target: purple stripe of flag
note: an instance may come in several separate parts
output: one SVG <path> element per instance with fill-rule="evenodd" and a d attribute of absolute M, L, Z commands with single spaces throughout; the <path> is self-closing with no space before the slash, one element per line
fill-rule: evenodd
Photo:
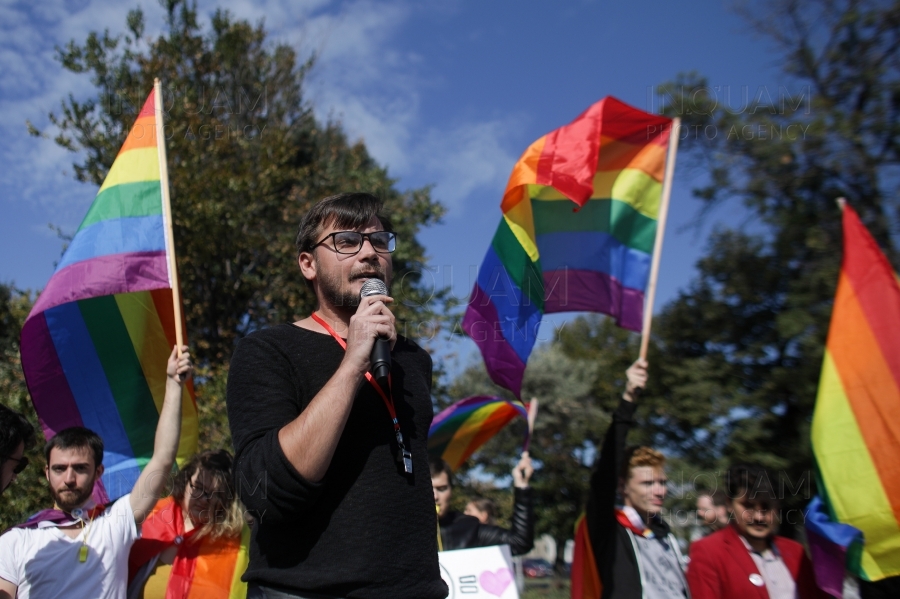
<path fill-rule="evenodd" d="M 836 597 L 842 597 L 844 576 L 846 565 L 847 548 L 839 545 L 819 535 L 807 528 L 806 533 L 807 541 L 810 548 L 811 560 L 814 567 L 814 573 L 817 584 L 822 590 Z"/>
<path fill-rule="evenodd" d="M 489 374 L 494 382 L 510 390 L 519 398 L 521 391 L 521 387 L 525 364 L 504 337 L 499 323 L 499 319 L 495 306 L 477 283 L 473 289 L 469 307 L 465 314 L 461 327 L 478 345 L 484 358 Z"/>
<path fill-rule="evenodd" d="M 39 314 L 26 322 L 22 330 L 22 340 L 21 349 L 23 370 L 46 438 L 50 438 L 62 429 L 72 426 L 83 426 L 83 422 L 74 397 L 69 387 L 43 314 Z M 43 402 L 49 400 L 52 405 L 44 406 Z"/>
<path fill-rule="evenodd" d="M 63 429 L 84 424 L 73 394 L 68 384 L 43 313 L 28 319 L 22 329 L 21 357 L 23 369 L 27 383 L 45 438 L 49 439 Z M 108 503 L 109 499 L 102 481 L 98 480 L 95 484 L 93 496 L 95 501 L 100 504 Z"/>
<path fill-rule="evenodd" d="M 166 255 L 164 251 L 155 252 L 138 252 L 108 255 L 75 263 L 54 274 L 39 297 L 31 313 L 36 314 L 65 303 L 100 296 L 158 289 L 170 287 Z"/>
<path fill-rule="evenodd" d="M 588 311 L 601 312 L 612 316 L 620 327 L 635 331 L 642 330 L 644 295 L 640 290 L 623 287 L 619 281 L 607 274 L 601 272 L 570 269 L 563 269 L 543 273 L 545 287 L 547 294 L 545 302 L 545 313 L 554 313 L 574 311 Z"/>

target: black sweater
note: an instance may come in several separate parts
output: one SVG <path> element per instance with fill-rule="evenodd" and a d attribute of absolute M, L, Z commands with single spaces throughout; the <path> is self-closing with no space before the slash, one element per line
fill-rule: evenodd
<path fill-rule="evenodd" d="M 243 579 L 287 591 L 317 593 L 325 596 L 380 599 L 410 598 L 437 599 L 445 597 L 448 589 L 440 576 L 437 556 L 436 517 L 426 452 L 428 432 L 433 414 L 430 393 L 432 366 L 431 357 L 413 342 L 400 337 L 392 353 L 393 398 L 406 445 L 413 455 L 414 475 L 405 475 L 395 460 L 396 444 L 388 411 L 379 395 L 367 381 L 361 386 L 325 477 L 315 484 L 304 479 L 288 461 L 278 441 L 278 431 L 301 413 L 335 372 L 345 352 L 332 337 L 290 325 L 280 325 L 254 333 L 239 342 L 231 363 L 227 392 L 227 405 L 235 452 L 235 480 L 239 496 L 258 522 L 252 528 L 249 565 Z"/>

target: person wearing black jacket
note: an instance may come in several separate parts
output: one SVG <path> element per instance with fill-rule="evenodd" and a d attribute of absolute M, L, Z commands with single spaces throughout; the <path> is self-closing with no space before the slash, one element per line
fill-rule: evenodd
<path fill-rule="evenodd" d="M 534 525 L 532 490 L 528 484 L 533 471 L 531 460 L 525 453 L 512 472 L 514 484 L 514 504 L 511 529 L 481 523 L 477 518 L 449 509 L 450 500 L 452 496 L 453 480 L 452 471 L 444 460 L 429 460 L 435 503 L 437 507 L 440 528 L 441 544 L 443 550 L 453 550 L 506 544 L 510 546 L 512 555 L 520 555 L 528 552 L 533 547 Z"/>
<path fill-rule="evenodd" d="M 647 362 L 640 358 L 628 369 L 626 390 L 615 411 L 591 479 L 589 498 L 585 515 L 596 567 L 602 587 L 602 599 L 681 598 L 689 596 L 683 570 L 684 562 L 676 541 L 668 525 L 660 516 L 667 491 L 667 480 L 663 469 L 665 458 L 661 453 L 647 447 L 626 447 L 627 433 L 634 424 L 635 400 L 647 381 Z M 617 505 L 617 495 L 621 495 L 623 505 Z"/>

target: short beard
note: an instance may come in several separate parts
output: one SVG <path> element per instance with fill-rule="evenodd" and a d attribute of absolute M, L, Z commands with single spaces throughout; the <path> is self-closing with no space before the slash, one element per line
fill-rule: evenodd
<path fill-rule="evenodd" d="M 74 498 L 68 500 L 64 500 L 61 494 L 56 490 L 52 488 L 51 494 L 57 506 L 64 512 L 69 512 L 83 505 L 90 499 L 93 489 L 75 495 Z M 67 493 L 66 497 L 71 497 L 73 496 Z"/>
<path fill-rule="evenodd" d="M 360 295 L 352 292 L 347 289 L 341 277 L 340 271 L 338 271 L 329 276 L 323 276 L 318 279 L 318 289 L 322 296 L 336 311 L 351 315 L 355 314 L 361 300 Z M 378 278 L 388 285 L 390 284 L 385 280 L 385 273 L 378 269 Z M 317 257 L 317 272 L 322 272 L 323 269 L 319 268 Z M 352 280 L 359 277 L 351 277 Z"/>

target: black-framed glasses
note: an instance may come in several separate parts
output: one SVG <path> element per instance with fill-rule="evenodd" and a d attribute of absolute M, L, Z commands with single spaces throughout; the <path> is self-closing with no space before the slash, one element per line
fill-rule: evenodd
<path fill-rule="evenodd" d="M 359 252 L 362 248 L 365 239 L 368 239 L 375 251 L 379 253 L 391 253 L 395 251 L 396 247 L 396 237 L 395 233 L 387 231 L 379 231 L 368 233 L 362 233 L 354 231 L 337 231 L 326 236 L 320 241 L 313 246 L 313 249 L 331 239 L 333 250 L 338 253 L 351 255 Z"/>
<path fill-rule="evenodd" d="M 6 461 L 9 460 L 17 462 L 17 466 L 13 469 L 13 473 L 17 475 L 21 473 L 29 464 L 29 459 L 25 456 L 20 458 L 16 458 L 11 456 L 2 456 L 2 461 Z"/>

